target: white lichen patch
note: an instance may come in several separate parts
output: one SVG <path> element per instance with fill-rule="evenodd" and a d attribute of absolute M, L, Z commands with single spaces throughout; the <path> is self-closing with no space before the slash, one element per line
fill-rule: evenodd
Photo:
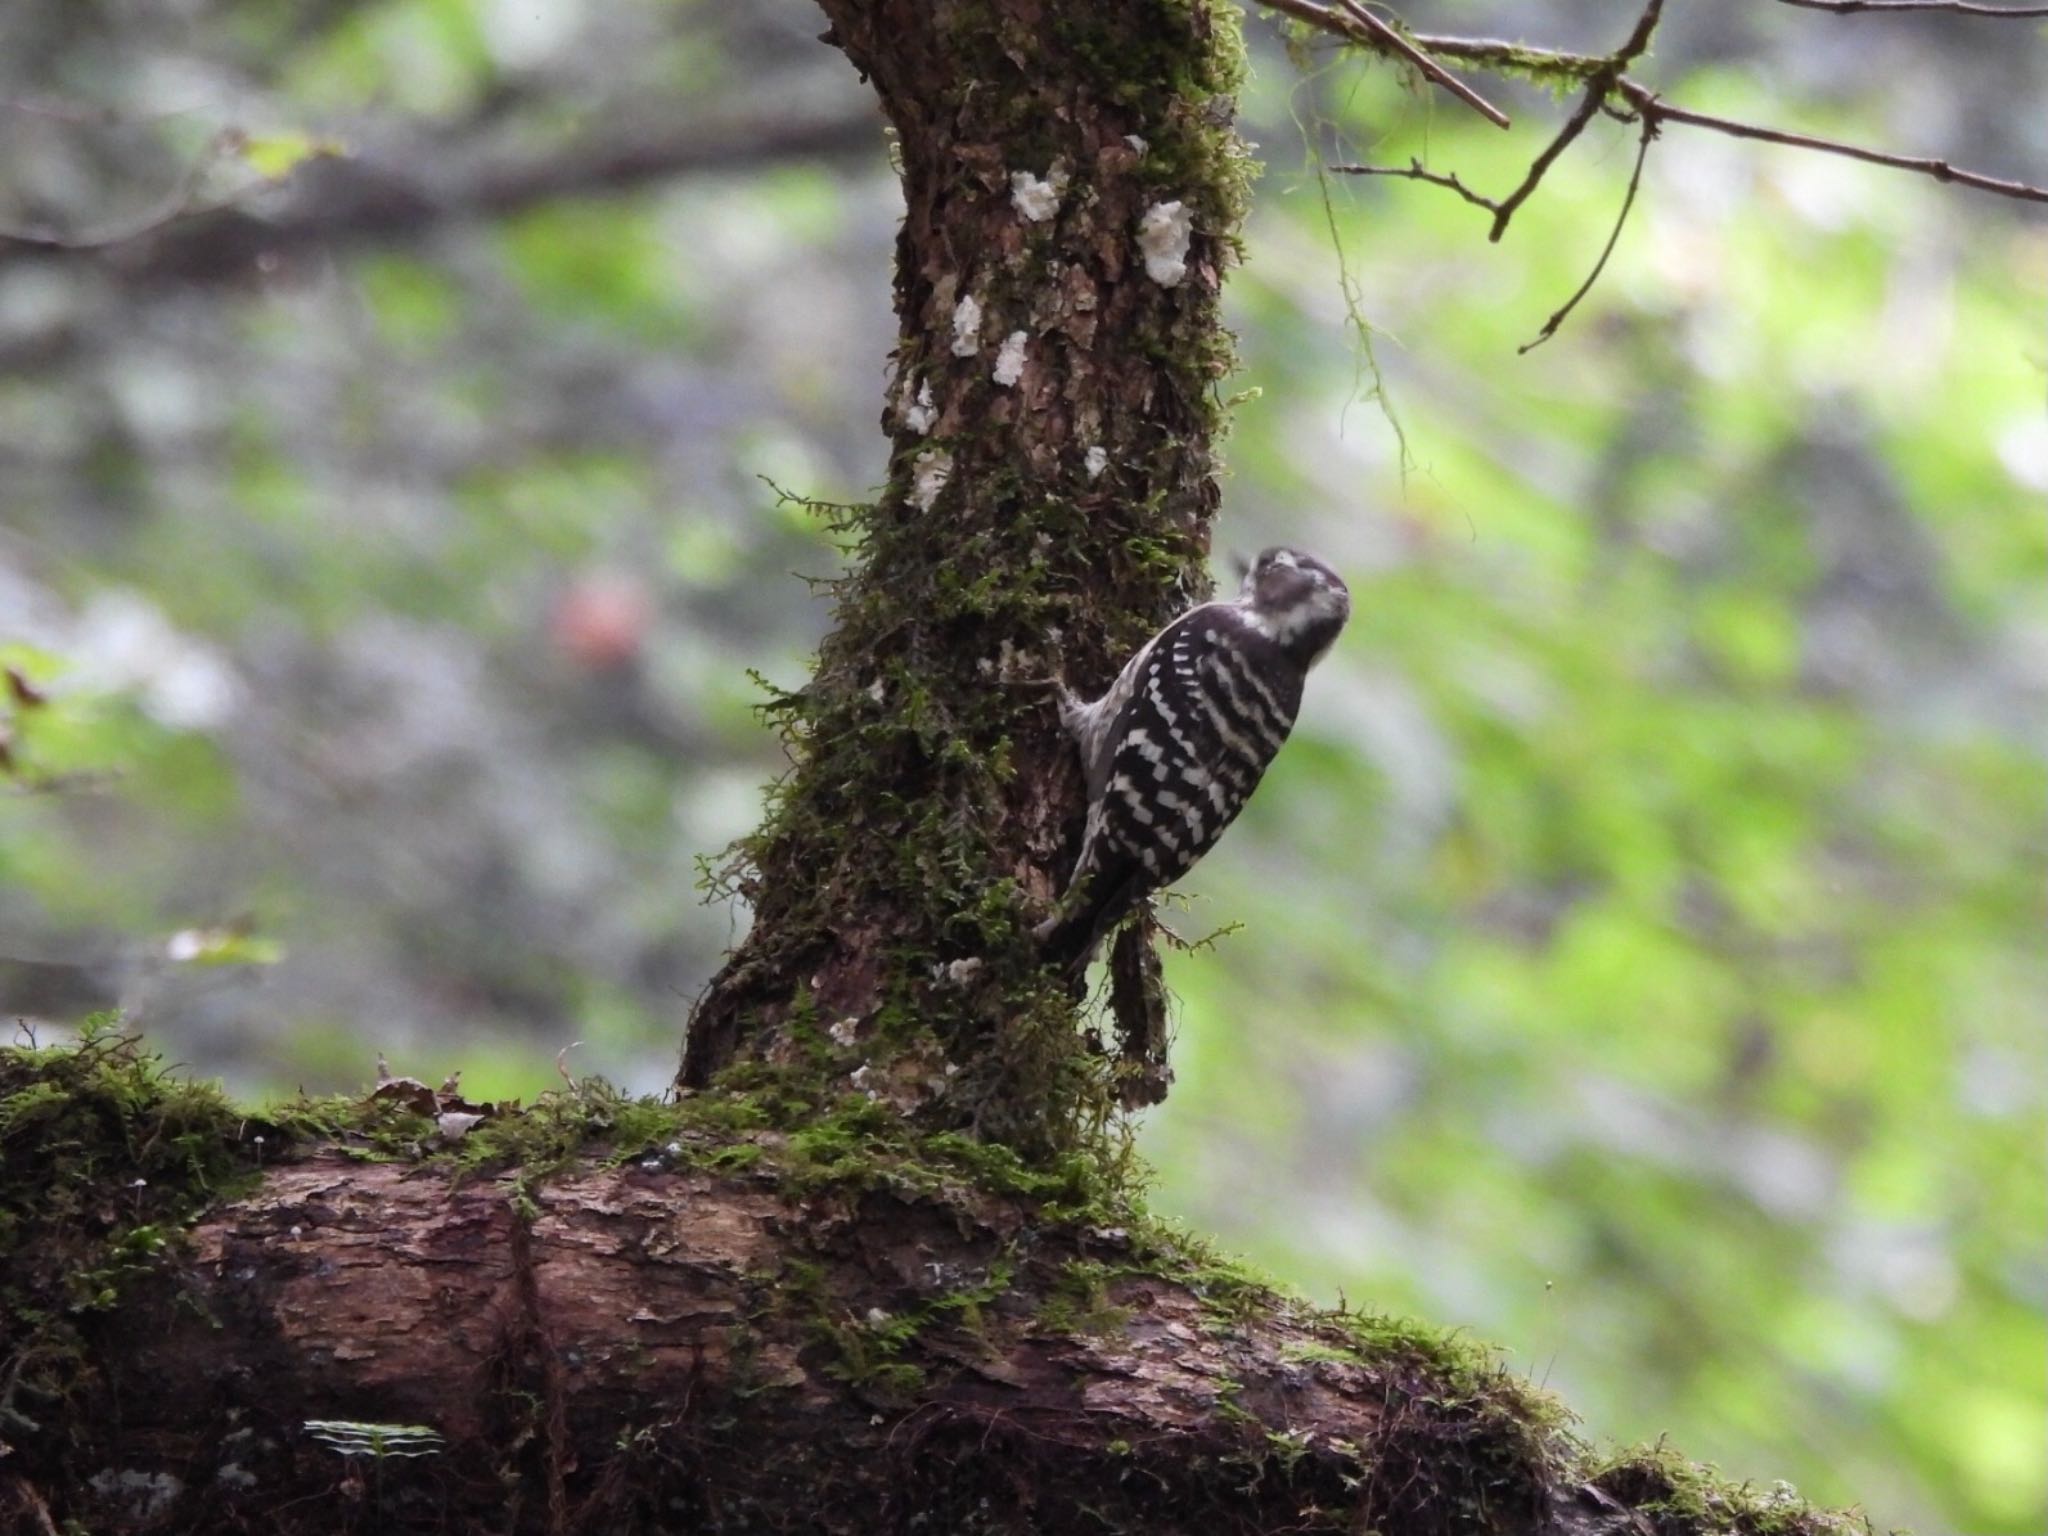
<path fill-rule="evenodd" d="M 1010 638 L 1005 637 L 995 655 L 977 658 L 976 671 L 981 676 L 1009 682 L 1023 681 L 1032 682 L 1041 681 L 1044 675 L 1042 665 L 1034 652 L 1017 647 Z M 933 967 L 934 980 L 944 979 L 938 967 Z"/>
<path fill-rule="evenodd" d="M 1011 201 L 1018 214 L 1028 222 L 1045 222 L 1056 214 L 1069 181 L 1068 174 L 1064 167 L 1056 163 L 1049 170 L 1046 178 L 1040 178 L 1027 171 L 1013 172 L 1011 178 Z"/>
<path fill-rule="evenodd" d="M 1167 287 L 1175 287 L 1185 278 L 1193 217 L 1180 200 L 1156 203 L 1140 219 L 1137 241 L 1148 275 L 1154 282 Z"/>
<path fill-rule="evenodd" d="M 182 1495 L 185 1486 L 181 1479 L 169 1473 L 106 1469 L 94 1474 L 87 1482 L 99 1498 L 118 1507 L 140 1523 L 151 1523 L 162 1519 Z"/>
<path fill-rule="evenodd" d="M 951 352 L 957 357 L 971 357 L 979 350 L 982 310 L 978 300 L 971 293 L 961 297 L 953 308 Z"/>
<path fill-rule="evenodd" d="M 933 398 L 929 380 L 920 382 L 915 400 L 902 410 L 904 426 L 920 436 L 929 432 L 936 421 L 938 413 Z"/>
<path fill-rule="evenodd" d="M 1108 453 L 1104 447 L 1098 444 L 1087 448 L 1084 455 L 1084 468 L 1087 478 L 1092 481 L 1098 478 L 1108 466 Z"/>
<path fill-rule="evenodd" d="M 953 466 L 952 454 L 944 450 L 929 450 L 918 455 L 913 468 L 913 477 L 909 500 L 918 511 L 929 511 L 949 481 Z"/>
<path fill-rule="evenodd" d="M 1025 331 L 1017 330 L 1006 336 L 998 351 L 992 374 L 994 382 L 1001 387 L 1013 387 L 1020 379 L 1023 371 L 1028 337 Z"/>
<path fill-rule="evenodd" d="M 961 988 L 969 984 L 982 968 L 983 962 L 978 956 L 941 964 L 937 962 L 930 967 L 934 982 Z"/>

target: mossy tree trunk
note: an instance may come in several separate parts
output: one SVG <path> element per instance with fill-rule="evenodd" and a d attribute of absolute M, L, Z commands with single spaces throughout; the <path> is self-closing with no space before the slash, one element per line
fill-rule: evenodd
<path fill-rule="evenodd" d="M 794 757 L 762 830 L 737 852 L 734 881 L 755 907 L 754 927 L 694 1013 L 680 1081 L 701 1088 L 734 1062 L 847 1077 L 927 1124 L 965 1125 L 1031 1149 L 1062 1147 L 1107 1103 L 1107 1060 L 1084 1045 L 1071 997 L 1038 966 L 1028 936 L 1072 857 L 1081 793 L 1044 686 L 1054 672 L 1093 688 L 1162 621 L 1206 592 L 1219 386 L 1232 352 L 1217 313 L 1222 270 L 1231 258 L 1249 164 L 1230 126 L 1241 65 L 1237 12 L 1214 0 L 823 0 L 834 41 L 876 89 L 893 134 L 906 202 L 894 290 L 901 331 L 883 423 L 893 442 L 889 483 L 876 505 L 842 509 L 856 553 L 811 682 L 776 705 Z"/>

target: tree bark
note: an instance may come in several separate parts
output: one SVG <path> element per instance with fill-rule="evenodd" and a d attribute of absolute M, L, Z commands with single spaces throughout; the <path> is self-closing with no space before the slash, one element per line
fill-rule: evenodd
<path fill-rule="evenodd" d="M 1380 1317 L 1312 1311 L 1156 1223 L 1087 1157 L 1048 1171 L 960 1134 L 915 1135 L 878 1103 L 768 1129 L 753 1102 L 710 1094 L 667 1105 L 626 1100 L 594 1081 L 461 1130 L 449 1097 L 401 1079 L 360 1104 L 300 1103 L 267 1122 L 242 1116 L 212 1089 L 167 1078 L 133 1040 L 96 1033 L 76 1048 L 0 1050 L 0 1536 L 86 1529 L 100 1536 L 320 1536 L 333 1532 L 655 1536 L 714 1533 L 1346 1532 L 1806 1536 L 1847 1529 L 1819 1515 L 1716 1485 L 1662 1450 L 1594 1464 L 1563 1430 L 1563 1411 L 1468 1342 Z"/>
<path fill-rule="evenodd" d="M 1366 1328 L 1263 1302 L 1222 1270 L 1203 1281 L 1151 1273 L 1128 1230 L 1045 1227 L 1016 1202 L 963 1186 L 925 1194 L 836 1188 L 793 1199 L 770 1179 L 741 1180 L 666 1166 L 574 1170 L 535 1188 L 509 1173 L 453 1185 L 445 1174 L 326 1155 L 271 1173 L 259 1191 L 199 1222 L 176 1269 L 154 1277 L 89 1336 L 95 1366 L 60 1447 L 31 1456 L 14 1493 L 99 1532 L 731 1532 L 1356 1530 L 1553 1530 L 1601 1528 L 1548 1477 L 1553 1442 L 1492 1389 L 1452 1391 L 1426 1344 L 1372 1358 Z"/>
<path fill-rule="evenodd" d="M 884 1193 L 785 1201 L 774 1189 L 686 1171 L 581 1171 L 521 1198 L 510 1175 L 451 1190 L 445 1178 L 324 1158 L 272 1175 L 260 1193 L 198 1226 L 178 1282 L 126 1310 L 101 1348 L 119 1367 L 107 1395 L 121 1404 L 119 1446 L 94 1445 L 105 1466 L 148 1471 L 116 1483 L 92 1514 L 123 1529 L 323 1529 L 285 1507 L 312 1488 L 361 1500 L 381 1529 L 437 1529 L 405 1508 L 465 1489 L 504 1499 L 508 1530 L 892 1530 L 919 1512 L 939 1530 L 1079 1529 L 1080 1507 L 1107 1501 L 1140 1509 L 1158 1492 L 1159 1458 L 1111 1446 L 1169 1444 L 1191 1487 L 1229 1503 L 1230 1483 L 1270 1457 L 1252 1415 L 1278 1407 L 1301 1434 L 1312 1475 L 1245 1503 L 1277 1512 L 1318 1483 L 1334 1508 L 1347 1506 L 1314 1440 L 1369 1437 L 1385 1411 L 1377 1384 L 1355 1367 L 1277 1367 L 1282 1345 L 1317 1343 L 1316 1329 L 1295 1322 L 1222 1329 L 1191 1291 L 1138 1278 L 1101 1286 L 1098 1334 L 1041 1324 L 1071 1264 L 1126 1261 L 1128 1236 L 1064 1232 L 1039 1245 L 1013 1209 L 983 1196 L 915 1203 Z M 435 1455 L 352 1460 L 300 1425 L 345 1418 L 432 1425 L 444 1443 Z M 1116 1486 L 1143 1466 L 1144 1499 Z"/>

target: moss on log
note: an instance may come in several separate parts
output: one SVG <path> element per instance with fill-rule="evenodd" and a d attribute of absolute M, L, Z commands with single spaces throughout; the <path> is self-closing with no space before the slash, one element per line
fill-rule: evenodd
<path fill-rule="evenodd" d="M 102 1030 L 75 1047 L 0 1052 L 0 1529 L 115 1533 L 612 1532 L 1520 1532 L 1807 1536 L 1861 1527 L 1788 1498 L 1738 1489 L 1662 1450 L 1599 1458 L 1572 1433 L 1565 1410 L 1469 1341 L 1395 1319 L 1312 1307 L 1162 1223 L 1083 1155 L 1040 1166 L 959 1134 L 919 1132 L 869 1100 L 826 1108 L 770 1091 L 667 1102 L 625 1098 L 592 1079 L 523 1110 L 501 1105 L 452 1135 L 446 1098 L 416 1085 L 242 1115 L 212 1088 L 167 1078 L 134 1039 Z"/>

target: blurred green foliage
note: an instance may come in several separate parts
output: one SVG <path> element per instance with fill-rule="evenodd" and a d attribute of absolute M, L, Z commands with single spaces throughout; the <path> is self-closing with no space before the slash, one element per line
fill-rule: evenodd
<path fill-rule="evenodd" d="M 1495 193 L 1515 183 L 1553 107 L 1522 97 L 1511 136 L 1340 61 L 1297 70 L 1268 48 L 1246 118 L 1269 163 L 1230 292 L 1243 358 L 1220 543 L 1246 551 L 1283 537 L 1317 549 L 1352 577 L 1358 613 L 1266 787 L 1168 922 L 1245 930 L 1168 966 L 1182 1001 L 1175 1094 L 1143 1128 L 1161 1202 L 1317 1293 L 1415 1312 L 1502 1342 L 1609 1438 L 1651 1439 L 1924 1529 L 2033 1534 L 2048 1519 L 2043 869 L 2048 610 L 2041 229 L 1979 199 L 1868 168 L 1669 132 L 1608 272 L 1556 340 L 1516 356 L 1598 254 L 1627 181 L 1630 132 L 1596 125 L 1493 247 L 1481 213 L 1434 187 L 1318 175 L 1315 158 L 1428 163 Z M 829 574 L 837 551 L 758 477 L 827 499 L 859 496 L 878 477 L 893 195 L 858 87 L 784 21 L 706 8 L 389 0 L 307 21 L 272 5 L 220 3 L 221 31 L 99 32 L 81 10 L 33 8 L 68 91 L 146 122 L 156 62 L 179 63 L 269 155 L 342 141 L 363 164 L 465 168 L 662 123 L 686 145 L 700 117 L 805 104 L 842 102 L 859 160 L 761 159 L 353 240 L 222 285 L 124 278 L 119 265 L 0 264 L 0 654 L 50 695 L 5 717 L 15 769 L 0 798 L 0 955 L 105 970 L 160 1041 L 250 1091 L 360 1084 L 379 1046 L 488 1099 L 547 1087 L 557 1051 L 646 1088 L 664 1080 L 687 1001 L 743 917 L 694 905 L 693 862 L 748 826 L 774 758 L 751 716 L 750 666 L 792 686 L 826 615 L 790 573 Z M 1851 136 L 1885 137 L 1864 87 L 1893 74 L 1863 55 L 1816 88 L 1812 40 L 1672 44 L 1659 77 L 1688 103 Z M 11 117 L 10 220 L 77 188 L 79 220 L 170 164 L 125 138 L 88 156 Z M 1913 58 L 1963 81 L 1985 54 Z"/>
<path fill-rule="evenodd" d="M 1369 563 L 1352 628 L 1235 844 L 1190 882 L 1208 897 L 1185 926 L 1243 919 L 1248 933 L 1168 966 L 1185 1003 L 1176 1092 L 1147 1134 L 1165 1200 L 1320 1290 L 1394 1301 L 1508 1341 L 1604 1433 L 1677 1436 L 1690 1452 L 1940 1529 L 2033 1531 L 2044 1515 L 2044 1011 L 2041 627 L 2048 614 L 2048 522 L 2000 447 L 2041 427 L 2038 230 L 1879 172 L 1669 137 L 1604 282 L 1553 343 L 1514 356 L 1591 262 L 1627 175 L 1623 131 L 1565 160 L 1496 250 L 1478 212 L 1431 187 L 1329 180 L 1406 442 L 1357 405 L 1336 442 L 1317 438 L 1339 366 L 1327 339 L 1330 275 L 1312 180 L 1265 204 L 1236 286 L 1247 375 L 1263 388 L 1230 442 L 1235 498 L 1271 499 L 1277 527 Z M 1512 185 L 1521 148 L 1375 86 L 1331 114 L 1382 165 L 1422 155 L 1480 187 Z M 1684 94 L 1708 109 L 1755 110 L 1754 89 L 1700 74 Z"/>

